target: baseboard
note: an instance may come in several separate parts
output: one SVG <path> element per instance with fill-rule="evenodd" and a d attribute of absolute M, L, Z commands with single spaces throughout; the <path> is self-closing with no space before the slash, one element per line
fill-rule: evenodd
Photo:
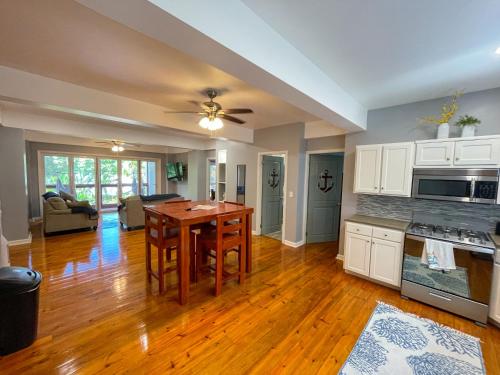
<path fill-rule="evenodd" d="M 337 255 L 336 259 L 343 262 L 344 260 L 344 255 L 342 254 L 337 254 Z"/>
<path fill-rule="evenodd" d="M 257 231 L 256 230 L 252 230 L 252 235 L 257 235 Z"/>
<path fill-rule="evenodd" d="M 16 240 L 6 242 L 9 247 L 11 246 L 15 246 L 22 245 L 31 244 L 32 240 L 32 236 L 30 232 L 28 238 Z"/>
<path fill-rule="evenodd" d="M 305 244 L 305 241 L 303 240 L 298 242 L 294 242 L 286 240 L 283 240 L 283 244 L 290 247 L 296 248 L 301 246 Z"/>

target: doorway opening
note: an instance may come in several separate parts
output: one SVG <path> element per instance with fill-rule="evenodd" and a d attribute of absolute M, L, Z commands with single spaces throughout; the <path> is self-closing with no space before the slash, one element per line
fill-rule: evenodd
<path fill-rule="evenodd" d="M 307 243 L 334 242 L 338 241 L 340 226 L 344 154 L 343 150 L 333 150 L 329 151 L 307 152 L 306 157 L 306 168 L 305 191 L 307 195 L 304 201 L 304 222 L 303 226 L 305 242 Z"/>
<path fill-rule="evenodd" d="M 266 154 L 262 155 L 261 182 L 261 200 L 260 234 L 277 240 L 282 241 L 284 236 L 283 231 L 284 213 L 285 179 L 286 174 L 285 167 L 285 154 Z"/>

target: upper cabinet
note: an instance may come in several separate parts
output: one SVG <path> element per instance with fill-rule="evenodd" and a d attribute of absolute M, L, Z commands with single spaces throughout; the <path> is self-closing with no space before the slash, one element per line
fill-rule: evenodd
<path fill-rule="evenodd" d="M 357 146 L 356 151 L 355 181 L 354 186 L 354 193 L 361 193 L 403 196 L 411 196 L 411 190 L 412 169 L 414 157 L 414 143 L 396 143 L 393 144 Z"/>
<path fill-rule="evenodd" d="M 454 152 L 454 142 L 436 141 L 437 142 L 418 143 L 417 141 L 416 148 L 416 157 L 415 166 L 451 166 L 453 162 Z"/>
<path fill-rule="evenodd" d="M 430 166 L 441 167 L 458 167 L 471 166 L 491 168 L 500 165 L 500 138 L 494 136 L 488 137 L 481 137 L 465 139 L 455 139 L 424 141 L 416 141 L 416 151 L 415 166 L 420 167 Z"/>
<path fill-rule="evenodd" d="M 382 149 L 380 145 L 370 145 L 366 146 L 356 146 L 356 159 L 355 176 L 354 193 L 378 193 L 380 189 L 380 182 Z"/>
<path fill-rule="evenodd" d="M 458 141 L 455 143 L 454 164 L 457 165 L 495 165 L 500 163 L 500 139 L 483 139 L 481 140 L 470 140 Z"/>

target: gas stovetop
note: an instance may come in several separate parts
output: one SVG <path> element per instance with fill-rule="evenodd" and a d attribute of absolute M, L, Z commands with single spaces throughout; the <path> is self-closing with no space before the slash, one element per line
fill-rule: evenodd
<path fill-rule="evenodd" d="M 419 236 L 452 242 L 464 244 L 472 246 L 478 246 L 495 249 L 495 245 L 494 244 L 486 232 L 472 230 L 470 229 L 465 229 L 443 225 L 436 225 L 413 222 L 409 227 L 406 233 Z"/>

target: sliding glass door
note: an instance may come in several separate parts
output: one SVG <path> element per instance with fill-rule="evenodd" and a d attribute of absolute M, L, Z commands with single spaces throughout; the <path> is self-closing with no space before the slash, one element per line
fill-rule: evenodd
<path fill-rule="evenodd" d="M 140 162 L 141 177 L 140 181 L 141 187 L 141 195 L 151 195 L 157 192 L 156 182 L 157 178 L 156 177 L 156 173 L 157 163 L 154 161 L 148 161 L 144 160 Z"/>
<path fill-rule="evenodd" d="M 118 159 L 99 159 L 100 181 L 101 194 L 100 207 L 103 208 L 108 208 L 117 206 L 119 196 L 119 192 Z"/>
<path fill-rule="evenodd" d="M 139 186 L 138 177 L 138 160 L 121 160 L 121 197 L 124 198 L 135 195 L 139 194 L 138 184 Z"/>
<path fill-rule="evenodd" d="M 59 190 L 70 191 L 70 164 L 68 156 L 56 155 L 45 155 L 43 159 L 44 161 L 44 178 L 45 192 L 51 191 L 58 192 Z"/>

